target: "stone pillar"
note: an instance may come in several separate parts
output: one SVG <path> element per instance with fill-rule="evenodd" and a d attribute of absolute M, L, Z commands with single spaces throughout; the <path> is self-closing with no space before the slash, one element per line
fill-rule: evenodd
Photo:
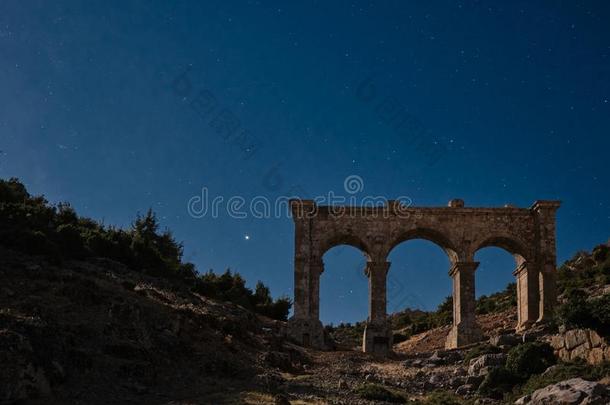
<path fill-rule="evenodd" d="M 294 316 L 289 319 L 288 324 L 288 335 L 295 343 L 305 346 L 321 349 L 325 348 L 323 325 L 319 319 L 319 282 L 320 276 L 323 271 L 323 264 L 321 260 L 306 260 L 299 258 L 295 258 L 295 303 Z"/>
<path fill-rule="evenodd" d="M 537 320 L 539 323 L 548 321 L 552 316 L 557 301 L 556 282 L 556 269 L 554 263 L 547 263 L 542 265 L 539 275 L 539 316 Z"/>
<path fill-rule="evenodd" d="M 390 263 L 385 261 L 381 262 L 368 262 L 365 272 L 369 280 L 369 315 L 365 329 L 363 339 L 363 352 L 384 356 L 391 352 L 392 346 L 392 335 L 391 328 L 388 324 L 386 314 L 386 293 L 387 287 L 386 278 Z"/>
<path fill-rule="evenodd" d="M 294 314 L 288 322 L 287 329 L 288 337 L 296 343 L 321 349 L 324 348 L 324 339 L 323 326 L 319 319 L 319 278 L 323 268 L 322 261 L 316 258 L 313 253 L 312 238 L 312 218 L 318 208 L 312 200 L 290 200 L 290 206 L 295 226 L 294 286 Z"/>
<path fill-rule="evenodd" d="M 294 318 L 307 318 L 310 312 L 309 307 L 309 284 L 307 263 L 304 258 L 296 257 L 295 256 L 294 263 Z"/>
<path fill-rule="evenodd" d="M 453 280 L 453 325 L 446 340 L 446 348 L 450 349 L 459 347 L 482 340 L 482 334 L 476 322 L 475 313 L 475 271 L 479 264 L 478 262 L 456 262 L 451 268 L 449 273 Z"/>
<path fill-rule="evenodd" d="M 324 270 L 324 265 L 321 259 L 320 259 L 310 261 L 309 267 L 310 287 L 310 292 L 309 296 L 310 300 L 309 304 L 310 312 L 310 318 L 315 319 L 319 319 L 319 300 L 320 294 L 319 290 L 320 282 L 320 277 Z"/>
<path fill-rule="evenodd" d="M 518 314 L 517 331 L 520 332 L 530 327 L 538 318 L 539 310 L 538 306 L 539 298 L 538 273 L 535 267 L 531 264 L 527 262 L 522 262 L 513 273 L 515 275 L 517 283 L 517 294 Z"/>
<path fill-rule="evenodd" d="M 536 226 L 536 238 L 537 242 L 536 251 L 537 260 L 538 294 L 539 299 L 538 310 L 538 322 L 544 322 L 549 319 L 556 304 L 556 236 L 556 212 L 560 205 L 560 201 L 553 201 L 544 200 L 535 202 L 531 209 L 534 215 Z"/>

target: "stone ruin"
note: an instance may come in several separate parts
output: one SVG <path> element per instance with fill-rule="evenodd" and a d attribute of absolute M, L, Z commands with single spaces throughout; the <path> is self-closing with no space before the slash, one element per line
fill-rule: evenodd
<path fill-rule="evenodd" d="M 517 331 L 527 330 L 532 324 L 546 321 L 555 302 L 556 253 L 555 226 L 556 211 L 561 203 L 557 201 L 536 201 L 531 208 L 519 208 L 508 206 L 497 208 L 483 208 L 465 207 L 463 200 L 451 200 L 447 207 L 407 207 L 396 201 L 389 201 L 383 206 L 356 207 L 352 206 L 317 206 L 313 200 L 291 200 L 291 210 L 295 225 L 294 287 L 294 314 L 288 324 L 288 333 L 291 338 L 305 346 L 324 349 L 324 328 L 319 319 L 319 293 L 320 277 L 324 271 L 323 254 L 337 245 L 351 245 L 361 250 L 367 261 L 364 271 L 368 278 L 369 290 L 369 312 L 364 333 L 362 348 L 364 352 L 385 355 L 392 350 L 392 333 L 386 317 L 386 277 L 391 265 L 387 258 L 392 249 L 402 242 L 413 239 L 424 239 L 439 245 L 448 255 L 450 262 L 449 276 L 453 279 L 453 324 L 446 341 L 446 348 L 456 348 L 481 340 L 482 335 L 475 318 L 475 272 L 479 263 L 473 260 L 478 249 L 490 246 L 500 247 L 512 254 L 516 263 L 515 275 L 517 284 L 518 318 Z"/>

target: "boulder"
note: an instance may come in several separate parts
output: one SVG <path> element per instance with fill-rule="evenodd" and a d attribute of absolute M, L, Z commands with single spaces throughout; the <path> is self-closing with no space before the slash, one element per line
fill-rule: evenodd
<path fill-rule="evenodd" d="M 520 398 L 515 404 L 524 405 L 544 405 L 548 404 L 565 405 L 603 405 L 609 403 L 610 397 L 607 388 L 603 385 L 596 382 L 587 381 L 580 378 L 572 378 L 537 390 L 530 396 Z"/>
<path fill-rule="evenodd" d="M 461 376 L 457 376 L 450 379 L 448 384 L 450 388 L 452 388 L 454 389 L 465 384 L 466 382 L 466 377 Z"/>
<path fill-rule="evenodd" d="M 438 374 L 432 374 L 429 379 L 428 382 L 430 385 L 435 386 L 442 386 L 443 382 L 443 376 L 437 373 Z"/>
<path fill-rule="evenodd" d="M 476 388 L 471 385 L 467 384 L 465 384 L 458 387 L 455 392 L 456 395 L 463 396 L 467 395 L 473 392 L 475 389 Z"/>
<path fill-rule="evenodd" d="M 486 376 L 480 375 L 482 376 L 470 376 L 466 377 L 466 379 L 465 383 L 474 387 L 477 388 L 480 386 L 485 377 Z"/>
<path fill-rule="evenodd" d="M 433 356 L 429 357 L 426 361 L 426 364 L 433 365 L 441 365 L 445 363 L 444 359 L 439 355 L 439 351 L 435 351 L 432 355 Z"/>
<path fill-rule="evenodd" d="M 520 343 L 520 340 L 518 336 L 514 334 L 499 334 L 501 335 L 492 336 L 488 342 L 493 346 L 507 346 L 511 347 L 516 345 Z"/>
<path fill-rule="evenodd" d="M 595 331 L 591 330 L 589 332 L 589 337 L 591 344 L 592 347 L 601 347 L 604 341 L 603 340 Z"/>
<path fill-rule="evenodd" d="M 552 349 L 558 350 L 563 349 L 565 345 L 565 341 L 563 336 L 561 335 L 553 335 L 551 338 L 550 345 L 554 348 Z"/>
<path fill-rule="evenodd" d="M 576 347 L 582 345 L 588 345 L 590 349 L 590 344 L 587 331 L 582 329 L 573 329 L 575 330 L 570 330 L 566 332 L 565 337 L 565 345 L 568 350 L 571 350 Z"/>
<path fill-rule="evenodd" d="M 584 344 L 574 348 L 570 353 L 570 360 L 581 359 L 582 359 L 586 360 L 590 349 L 586 344 Z"/>
<path fill-rule="evenodd" d="M 497 354 L 485 354 L 481 356 L 475 358 L 471 360 L 469 365 L 468 372 L 469 375 L 474 376 L 482 375 L 486 374 L 493 368 L 499 367 L 505 364 L 506 359 L 506 355 L 502 353 Z"/>
<path fill-rule="evenodd" d="M 455 376 L 463 376 L 467 375 L 467 370 L 463 367 L 458 367 L 454 369 L 453 374 Z"/>
<path fill-rule="evenodd" d="M 275 405 L 290 405 L 290 401 L 289 401 L 287 396 L 283 394 L 276 394 L 274 398 L 274 401 Z"/>
<path fill-rule="evenodd" d="M 595 365 L 600 364 L 604 362 L 604 350 L 601 348 L 597 347 L 590 350 L 587 356 L 587 362 L 590 364 Z"/>

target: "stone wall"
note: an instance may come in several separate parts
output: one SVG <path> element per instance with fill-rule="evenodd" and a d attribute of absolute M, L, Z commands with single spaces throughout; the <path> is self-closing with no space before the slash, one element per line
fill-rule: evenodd
<path fill-rule="evenodd" d="M 577 359 L 584 359 L 590 364 L 599 364 L 605 361 L 610 361 L 610 347 L 604 338 L 600 337 L 595 331 L 587 329 L 572 329 L 560 334 L 551 336 L 550 343 L 554 350 L 556 355 L 563 361 L 571 361 Z"/>

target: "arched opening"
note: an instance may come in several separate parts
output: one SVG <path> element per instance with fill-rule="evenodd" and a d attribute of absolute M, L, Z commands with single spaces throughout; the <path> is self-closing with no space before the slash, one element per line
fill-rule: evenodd
<path fill-rule="evenodd" d="M 452 279 L 447 275 L 454 257 L 452 249 L 442 247 L 427 238 L 421 239 L 408 239 L 398 243 L 389 253 L 388 259 L 391 263 L 387 278 L 387 310 L 391 326 L 394 332 L 394 338 L 395 350 L 410 352 L 425 351 L 430 348 L 421 346 L 430 342 L 424 340 L 411 346 L 411 342 L 401 343 L 413 336 L 427 331 L 433 328 L 451 325 L 453 317 L 452 304 Z M 443 333 L 433 349 L 438 349 L 444 347 L 446 333 Z"/>
<path fill-rule="evenodd" d="M 517 285 L 514 273 L 516 268 L 525 261 L 520 254 L 510 252 L 504 247 L 490 245 L 481 248 L 475 252 L 475 261 L 480 262 L 475 274 L 476 313 L 479 323 L 483 330 L 497 329 L 504 330 L 516 328 L 518 319 L 517 312 Z M 502 312 L 503 316 L 497 316 Z"/>
<path fill-rule="evenodd" d="M 330 337 L 339 348 L 355 349 L 361 345 L 362 335 L 364 328 L 364 323 L 368 315 L 368 280 L 365 271 L 368 255 L 358 248 L 346 244 L 342 244 L 331 248 L 323 254 L 324 271 L 320 277 L 320 319 Z"/>

